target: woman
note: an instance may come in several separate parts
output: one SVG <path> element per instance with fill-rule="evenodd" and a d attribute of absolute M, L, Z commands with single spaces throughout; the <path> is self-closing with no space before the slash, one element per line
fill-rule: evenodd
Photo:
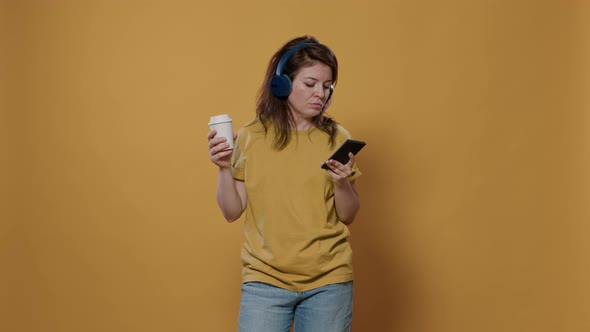
<path fill-rule="evenodd" d="M 224 138 L 216 138 L 214 129 L 208 135 L 210 160 L 219 167 L 217 201 L 224 216 L 230 222 L 235 221 L 245 212 L 244 234 L 245 242 L 242 248 L 243 280 L 239 319 L 239 331 L 288 332 L 292 323 L 296 332 L 313 331 L 349 331 L 351 326 L 353 294 L 352 250 L 348 241 L 349 227 L 361 205 L 355 182 L 360 174 L 351 153 L 349 163 L 342 164 L 334 160 L 327 160 L 328 170 L 321 169 L 320 164 L 351 135 L 344 128 L 324 114 L 337 79 L 338 70 L 337 59 L 330 49 L 314 38 L 305 36 L 291 40 L 275 53 L 271 60 L 258 98 L 256 118 L 241 128 L 235 136 L 234 150 L 226 150 L 229 146 Z"/>

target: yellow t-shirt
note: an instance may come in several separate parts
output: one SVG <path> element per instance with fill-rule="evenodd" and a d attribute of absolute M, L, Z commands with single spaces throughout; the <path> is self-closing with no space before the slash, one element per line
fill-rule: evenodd
<path fill-rule="evenodd" d="M 319 166 L 351 135 L 339 125 L 334 146 L 330 146 L 327 134 L 315 128 L 308 131 L 293 131 L 289 145 L 280 151 L 273 148 L 274 128 L 270 127 L 266 135 L 260 121 L 254 120 L 239 130 L 232 158 L 232 173 L 235 179 L 244 181 L 247 191 L 247 204 L 244 227 L 245 242 L 242 248 L 243 282 L 259 281 L 293 291 L 304 291 L 331 284 L 353 280 L 352 251 L 348 238 L 350 233 L 347 226 L 338 220 L 335 209 L 333 184 L 330 175 Z M 355 164 L 350 178 L 353 182 L 361 174 Z"/>

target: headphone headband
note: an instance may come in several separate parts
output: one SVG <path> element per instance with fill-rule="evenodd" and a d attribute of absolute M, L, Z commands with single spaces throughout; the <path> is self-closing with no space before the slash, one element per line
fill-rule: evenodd
<path fill-rule="evenodd" d="M 295 52 L 299 49 L 308 46 L 312 45 L 312 43 L 303 42 L 298 44 L 297 44 L 287 51 L 282 57 L 279 62 L 277 66 L 276 75 L 279 76 L 283 75 L 284 67 L 286 63 Z"/>

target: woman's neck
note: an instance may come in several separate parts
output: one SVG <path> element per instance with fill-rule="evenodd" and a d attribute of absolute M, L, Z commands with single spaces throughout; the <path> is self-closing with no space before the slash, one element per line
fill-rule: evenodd
<path fill-rule="evenodd" d="M 295 129 L 299 131 L 305 131 L 311 129 L 313 126 L 314 128 L 313 119 L 309 118 L 305 118 L 297 115 L 298 114 L 293 114 L 293 118 L 295 126 Z"/>

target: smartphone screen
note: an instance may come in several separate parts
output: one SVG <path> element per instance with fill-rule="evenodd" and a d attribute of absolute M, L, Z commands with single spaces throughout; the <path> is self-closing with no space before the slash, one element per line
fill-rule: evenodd
<path fill-rule="evenodd" d="M 348 139 L 327 159 L 331 159 L 336 160 L 345 165 L 349 160 L 348 154 L 351 152 L 355 155 L 367 144 L 365 142 L 356 140 Z M 329 169 L 328 165 L 324 162 L 320 167 L 324 169 Z"/>

